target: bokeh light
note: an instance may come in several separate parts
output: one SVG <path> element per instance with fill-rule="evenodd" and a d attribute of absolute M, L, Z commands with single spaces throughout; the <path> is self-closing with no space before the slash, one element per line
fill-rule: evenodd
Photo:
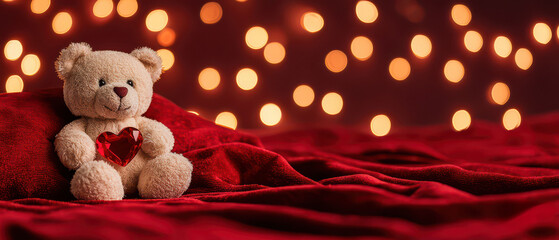
<path fill-rule="evenodd" d="M 216 69 L 212 68 L 204 68 L 200 73 L 198 77 L 198 80 L 199 84 L 203 89 L 208 90 L 212 90 L 216 88 L 217 88 L 220 83 L 220 75 L 218 71 Z"/>
<path fill-rule="evenodd" d="M 533 36 L 536 41 L 542 44 L 548 44 L 552 37 L 552 33 L 551 29 L 548 24 L 542 23 L 536 23 L 533 28 Z"/>
<path fill-rule="evenodd" d="M 378 17 L 378 10 L 374 4 L 372 2 L 368 1 L 360 1 L 356 4 L 355 11 L 355 12 L 359 20 L 365 23 L 371 23 L 375 21 Z"/>
<path fill-rule="evenodd" d="M 41 65 L 40 60 L 38 56 L 34 54 L 28 54 L 23 57 L 23 58 L 21 62 L 21 66 L 22 72 L 26 75 L 30 76 L 36 74 L 39 70 Z"/>
<path fill-rule="evenodd" d="M 268 44 L 267 44 L 263 52 L 265 60 L 272 64 L 278 64 L 278 63 L 282 62 L 285 57 L 286 53 L 286 51 L 284 47 L 281 43 L 277 42 L 272 42 Z"/>
<path fill-rule="evenodd" d="M 233 129 L 234 130 L 236 129 L 237 125 L 237 119 L 233 113 L 229 112 L 222 112 L 218 114 L 215 120 L 215 123 L 218 125 Z"/>
<path fill-rule="evenodd" d="M 244 68 L 240 70 L 239 70 L 236 76 L 236 82 L 239 87 L 243 90 L 250 90 L 254 88 L 257 85 L 258 79 L 257 73 L 252 69 L 250 68 Z"/>
<path fill-rule="evenodd" d="M 326 113 L 330 115 L 334 115 L 339 114 L 343 107 L 343 100 L 341 96 L 337 93 L 333 92 L 329 92 L 331 93 L 327 93 L 322 99 L 322 103 L 321 101 L 322 108 Z"/>
<path fill-rule="evenodd" d="M 32 0 L 30 4 L 30 8 L 33 13 L 37 14 L 41 14 L 47 11 L 50 6 L 51 2 L 50 0 Z"/>
<path fill-rule="evenodd" d="M 159 9 L 151 11 L 147 16 L 145 22 L 147 29 L 153 32 L 158 32 L 164 29 L 166 26 L 168 22 L 168 16 L 166 11 Z"/>
<path fill-rule="evenodd" d="M 483 44 L 483 39 L 481 35 L 476 31 L 469 31 L 465 34 L 464 39 L 464 44 L 467 50 L 471 52 L 477 52 L 482 48 Z"/>
<path fill-rule="evenodd" d="M 262 122 L 263 123 L 268 126 L 272 126 L 277 125 L 280 121 L 282 117 L 282 114 L 281 110 L 277 105 L 272 103 L 268 103 L 263 106 L 260 111 L 260 118 Z"/>
<path fill-rule="evenodd" d="M 169 70 L 173 65 L 175 61 L 175 59 L 174 55 L 170 50 L 166 49 L 160 49 L 156 51 L 158 52 L 157 53 L 160 57 L 162 61 L 163 70 Z"/>
<path fill-rule="evenodd" d="M 121 17 L 125 17 L 125 18 L 133 16 L 137 11 L 138 9 L 138 4 L 136 0 L 120 0 L 117 5 L 117 12 Z"/>
<path fill-rule="evenodd" d="M 200 17 L 202 21 L 206 24 L 214 24 L 218 22 L 221 18 L 222 16 L 222 8 L 220 4 L 216 2 L 209 2 L 205 4 L 201 7 L 200 13 Z"/>
<path fill-rule="evenodd" d="M 494 44 L 494 49 L 496 54 L 501 57 L 504 58 L 508 57 L 512 51 L 512 44 L 510 40 L 506 37 L 502 36 L 499 36 L 495 39 Z"/>
<path fill-rule="evenodd" d="M 24 87 L 24 85 L 23 81 L 21 77 L 17 75 L 11 75 L 7 80 L 5 86 L 6 91 L 7 93 L 22 92 Z"/>
<path fill-rule="evenodd" d="M 419 58 L 424 58 L 428 56 L 431 52 L 432 48 L 432 44 L 430 40 L 427 36 L 419 34 L 413 37 L 411 43 L 411 49 L 414 54 Z"/>
<path fill-rule="evenodd" d="M 513 108 L 508 110 L 504 113 L 502 120 L 503 125 L 506 130 L 511 130 L 515 129 L 519 127 L 521 123 L 521 117 L 520 112 L 516 109 Z"/>
<path fill-rule="evenodd" d="M 393 78 L 398 81 L 402 81 L 406 79 L 410 74 L 411 70 L 411 67 L 409 63 L 406 59 L 402 58 L 395 58 L 390 62 L 389 67 L 389 72 L 392 77 Z"/>
<path fill-rule="evenodd" d="M 57 34 L 64 34 L 68 32 L 71 29 L 73 21 L 71 15 L 67 12 L 60 12 L 53 17 L 52 25 L 53 31 Z"/>
<path fill-rule="evenodd" d="M 158 33 L 157 38 L 158 43 L 162 46 L 164 47 L 168 47 L 172 45 L 175 41 L 176 37 L 175 31 L 173 29 L 169 28 L 166 28 L 164 29 Z"/>
<path fill-rule="evenodd" d="M 12 61 L 16 60 L 22 55 L 23 51 L 23 47 L 20 41 L 16 40 L 11 40 L 7 42 L 4 48 L 4 54 L 6 58 L 7 59 Z"/>
<path fill-rule="evenodd" d="M 94 16 L 101 18 L 104 18 L 110 15 L 113 9 L 113 1 L 111 0 L 97 0 L 94 4 L 92 11 L 93 11 Z"/>
<path fill-rule="evenodd" d="M 445 64 L 444 69 L 444 74 L 447 80 L 451 82 L 456 83 L 460 82 L 464 76 L 465 72 L 465 70 L 461 62 L 457 60 L 450 60 Z"/>
<path fill-rule="evenodd" d="M 382 115 L 377 115 L 373 117 L 370 123 L 370 127 L 371 131 L 375 136 L 379 136 L 379 137 L 387 135 L 390 131 L 391 127 L 391 122 L 388 116 L 381 114 Z"/>
<path fill-rule="evenodd" d="M 497 82 L 491 87 L 490 94 L 492 102 L 499 105 L 504 105 L 509 100 L 510 96 L 510 90 L 506 83 L 501 82 Z"/>
<path fill-rule="evenodd" d="M 245 37 L 245 41 L 248 47 L 252 48 L 253 49 L 260 49 L 265 46 L 268 40 L 268 34 L 266 30 L 262 27 L 258 26 L 254 26 L 247 31 Z"/>
<path fill-rule="evenodd" d="M 325 64 L 326 68 L 332 72 L 337 73 L 342 71 L 346 68 L 347 64 L 347 58 L 346 54 L 339 50 L 332 50 L 326 55 L 325 60 Z"/>
<path fill-rule="evenodd" d="M 311 33 L 314 33 L 319 31 L 323 28 L 324 24 L 324 20 L 321 15 L 315 12 L 306 12 L 301 18 L 301 26 L 307 31 Z"/>
<path fill-rule="evenodd" d="M 370 58 L 373 52 L 373 44 L 370 39 L 364 36 L 356 36 L 352 41 L 350 47 L 350 49 L 352 53 L 355 58 L 362 61 L 366 60 Z"/>
<path fill-rule="evenodd" d="M 465 26 L 469 24 L 471 20 L 472 16 L 470 9 L 466 6 L 462 4 L 457 4 L 452 7 L 451 14 L 452 19 L 457 25 L 461 26 Z"/>
<path fill-rule="evenodd" d="M 453 114 L 452 121 L 452 125 L 455 131 L 462 131 L 468 129 L 471 124 L 471 117 L 469 113 L 465 110 L 459 110 Z"/>
<path fill-rule="evenodd" d="M 519 48 L 515 54 L 515 62 L 518 67 L 523 70 L 525 70 L 529 69 L 533 62 L 533 57 L 531 53 L 528 49 L 524 48 Z"/>
<path fill-rule="evenodd" d="M 315 95 L 313 90 L 310 86 L 306 85 L 300 85 L 294 90 L 293 95 L 293 99 L 296 104 L 301 107 L 307 107 L 311 105 L 314 100 Z"/>

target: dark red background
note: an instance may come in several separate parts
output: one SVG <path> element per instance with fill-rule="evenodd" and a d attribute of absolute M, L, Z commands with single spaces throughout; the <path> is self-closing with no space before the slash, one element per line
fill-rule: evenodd
<path fill-rule="evenodd" d="M 223 17 L 217 24 L 209 25 L 202 23 L 199 17 L 200 8 L 207 1 L 139 1 L 139 10 L 132 18 L 121 18 L 114 9 L 110 17 L 103 19 L 94 17 L 91 10 L 95 1 L 53 1 L 46 12 L 39 15 L 31 13 L 28 1 L 0 2 L 0 42 L 3 46 L 9 39 L 19 39 L 24 45 L 24 54 L 35 53 L 41 58 L 41 68 L 35 76 L 23 76 L 18 61 L 11 62 L 2 57 L 0 68 L 0 82 L 3 86 L 9 75 L 18 74 L 24 79 L 26 91 L 62 86 L 55 74 L 53 64 L 59 51 L 71 42 L 84 41 L 90 43 L 94 49 L 111 49 L 129 52 L 140 45 L 160 49 L 156 39 L 157 34 L 146 30 L 145 17 L 153 9 L 164 9 L 169 15 L 169 26 L 177 32 L 176 42 L 169 48 L 175 54 L 176 62 L 157 85 L 155 91 L 173 101 L 183 108 L 196 110 L 212 121 L 220 111 L 232 111 L 237 117 L 240 128 L 267 128 L 259 120 L 259 108 L 270 101 L 279 105 L 283 114 L 282 122 L 272 128 L 276 130 L 308 125 L 324 125 L 341 124 L 367 130 L 372 116 L 383 113 L 391 117 L 394 132 L 405 126 L 441 123 L 449 126 L 452 114 L 460 108 L 467 109 L 475 120 L 484 119 L 498 122 L 506 109 L 514 107 L 524 116 L 556 110 L 559 71 L 557 59 L 558 41 L 556 30 L 559 23 L 559 4 L 555 1 L 417 1 L 425 17 L 415 24 L 397 11 L 397 7 L 416 2 L 410 0 L 388 1 L 373 1 L 379 10 L 379 18 L 372 25 L 359 22 L 354 13 L 356 1 L 262 1 L 252 0 L 242 3 L 231 0 L 217 2 L 223 7 Z M 271 41 L 279 41 L 286 47 L 287 55 L 283 62 L 277 65 L 267 64 L 262 55 L 262 50 L 249 50 L 244 41 L 244 33 L 255 24 L 268 29 Z M 357 35 L 368 36 L 374 43 L 374 53 L 369 60 L 361 62 L 354 59 L 349 50 L 350 41 Z M 387 72 L 389 61 L 399 55 L 411 61 L 412 72 L 409 78 L 402 82 L 394 81 Z M 313 10 L 321 14 L 325 20 L 325 27 L 316 34 L 307 33 L 298 25 L 300 14 L 307 10 Z M 433 43 L 433 50 L 427 59 L 419 60 L 411 53 L 409 45 L 411 38 L 420 33 L 428 35 Z M 495 81 L 506 82 L 511 90 L 511 98 L 504 107 L 491 104 L 487 97 L 488 88 Z M 338 116 L 328 116 L 320 108 L 320 99 L 329 91 L 339 92 L 344 99 L 344 108 Z M 221 84 L 215 91 L 204 91 L 198 84 L 197 77 L 202 68 L 214 66 L 221 74 Z M 324 65 L 325 54 L 334 49 L 340 49 L 348 55 L 348 67 L 339 74 L 329 72 Z M 236 86 L 234 76 L 243 66 L 255 69 L 259 77 L 258 85 L 251 91 L 242 91 Z M 454 57 L 465 65 L 466 75 L 460 83 L 453 84 L 445 80 L 442 71 L 445 62 Z M 303 83 L 311 85 L 316 95 L 314 103 L 309 108 L 301 108 L 295 105 L 292 99 L 293 88 Z M 74 23 L 68 34 L 58 35 L 52 31 L 51 22 L 56 13 L 63 10 L 71 12 Z M 471 23 L 465 27 L 459 27 L 450 20 L 450 8 L 457 3 L 465 3 L 473 14 Z M 462 37 L 467 30 L 478 30 L 484 38 L 484 45 L 480 53 L 470 53 L 463 47 Z M 508 36 L 513 43 L 513 54 L 505 59 L 498 58 L 492 50 L 492 40 L 499 35 Z M 544 45 L 536 43 L 531 34 L 533 25 L 540 21 L 549 24 L 554 34 L 551 43 Z M 514 63 L 514 52 L 521 47 L 529 48 L 534 57 L 534 63 L 528 71 L 519 70 Z"/>

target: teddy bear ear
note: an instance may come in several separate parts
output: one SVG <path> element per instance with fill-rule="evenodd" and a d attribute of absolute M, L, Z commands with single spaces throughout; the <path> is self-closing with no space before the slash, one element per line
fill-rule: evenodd
<path fill-rule="evenodd" d="M 133 56 L 142 62 L 143 64 L 150 74 L 152 78 L 153 82 L 155 82 L 159 79 L 162 72 L 162 61 L 158 54 L 153 50 L 147 47 L 143 47 L 136 49 L 130 53 Z"/>
<path fill-rule="evenodd" d="M 88 54 L 92 51 L 91 47 L 86 43 L 72 43 L 67 47 L 61 51 L 59 56 L 55 63 L 55 68 L 58 75 L 62 80 L 66 80 L 76 61 L 81 57 Z"/>

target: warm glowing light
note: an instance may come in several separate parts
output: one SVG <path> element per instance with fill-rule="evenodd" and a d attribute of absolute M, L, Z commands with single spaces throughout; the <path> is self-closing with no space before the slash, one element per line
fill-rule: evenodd
<path fill-rule="evenodd" d="M 505 112 L 502 119 L 503 126 L 504 126 L 506 130 L 511 130 L 515 129 L 520 126 L 521 122 L 521 116 L 518 110 L 513 108 L 514 109 L 510 109 Z"/>
<path fill-rule="evenodd" d="M 294 90 L 293 95 L 293 99 L 296 104 L 301 107 L 306 107 L 311 105 L 314 100 L 315 95 L 313 90 L 310 86 L 306 85 L 300 85 Z"/>
<path fill-rule="evenodd" d="M 542 44 L 548 44 L 552 37 L 552 33 L 551 29 L 547 24 L 543 23 L 538 23 L 534 25 L 533 29 L 533 33 L 534 39 L 538 42 Z"/>
<path fill-rule="evenodd" d="M 432 48 L 432 45 L 430 40 L 427 36 L 423 35 L 415 35 L 412 40 L 411 43 L 411 49 L 414 54 L 419 58 L 424 58 L 428 56 L 431 52 Z"/>
<path fill-rule="evenodd" d="M 175 59 L 174 55 L 170 50 L 166 49 L 160 49 L 156 51 L 158 52 L 157 53 L 160 57 L 162 61 L 163 70 L 169 70 L 173 65 L 175 61 Z"/>
<path fill-rule="evenodd" d="M 286 51 L 284 47 L 281 43 L 276 42 L 272 42 L 268 44 L 267 44 L 263 51 L 264 57 L 269 63 L 273 64 L 277 64 L 281 62 L 282 62 L 285 57 L 286 53 Z"/>
<path fill-rule="evenodd" d="M 168 22 L 168 16 L 165 10 L 158 9 L 150 12 L 146 18 L 145 24 L 148 29 L 149 30 L 153 32 L 158 32 L 164 29 L 166 26 Z"/>
<path fill-rule="evenodd" d="M 491 89 L 490 93 L 491 99 L 494 103 L 499 105 L 503 105 L 509 100 L 510 94 L 510 90 L 506 83 L 498 82 L 491 87 Z"/>
<path fill-rule="evenodd" d="M 215 2 L 209 2 L 205 4 L 201 7 L 200 14 L 201 21 L 207 24 L 214 24 L 218 22 L 221 19 L 222 15 L 222 9 L 219 3 Z"/>
<path fill-rule="evenodd" d="M 263 123 L 268 126 L 272 126 L 276 125 L 280 122 L 282 115 L 281 109 L 275 104 L 271 103 L 268 103 L 263 106 L 260 111 L 260 118 L 262 122 Z"/>
<path fill-rule="evenodd" d="M 21 77 L 17 75 L 11 75 L 7 80 L 5 86 L 5 88 L 7 93 L 22 92 L 24 85 L 23 81 Z"/>
<path fill-rule="evenodd" d="M 72 25 L 72 19 L 71 15 L 67 12 L 60 12 L 53 17 L 52 25 L 53 31 L 57 34 L 62 34 L 66 33 L 71 29 Z"/>
<path fill-rule="evenodd" d="M 465 70 L 462 64 L 462 63 L 457 60 L 450 60 L 445 64 L 444 69 L 444 74 L 448 81 L 455 83 L 457 83 L 461 81 L 464 76 L 465 72 Z"/>
<path fill-rule="evenodd" d="M 118 4 L 117 5 L 117 12 L 121 17 L 125 17 L 125 18 L 133 16 L 137 11 L 138 9 L 138 4 L 136 0 L 120 0 Z"/>
<path fill-rule="evenodd" d="M 515 62 L 517 66 L 521 69 L 525 70 L 529 69 L 533 62 L 533 57 L 531 53 L 528 49 L 524 48 L 519 48 L 515 54 Z"/>
<path fill-rule="evenodd" d="M 474 31 L 469 31 L 465 34 L 464 39 L 464 44 L 467 50 L 469 50 L 471 52 L 477 52 L 482 48 L 483 44 L 483 39 L 481 35 L 478 32 Z"/>
<path fill-rule="evenodd" d="M 176 36 L 175 31 L 169 28 L 166 28 L 159 32 L 157 36 L 157 40 L 160 45 L 164 47 L 168 47 L 172 45 L 175 41 Z"/>
<path fill-rule="evenodd" d="M 358 36 L 353 39 L 350 46 L 351 51 L 355 58 L 362 61 L 366 60 L 370 58 L 373 52 L 373 44 L 369 38 L 362 36 Z"/>
<path fill-rule="evenodd" d="M 494 49 L 496 54 L 501 57 L 504 58 L 508 57 L 512 51 L 512 44 L 510 40 L 506 37 L 502 36 L 500 36 L 496 38 L 494 42 Z"/>
<path fill-rule="evenodd" d="M 11 40 L 7 42 L 4 48 L 4 54 L 6 58 L 7 59 L 12 61 L 16 60 L 22 55 L 23 51 L 23 47 L 20 41 L 16 40 Z"/>
<path fill-rule="evenodd" d="M 265 46 L 268 40 L 268 34 L 266 30 L 262 27 L 258 26 L 256 26 L 251 28 L 246 32 L 245 39 L 246 45 L 253 49 L 260 49 Z"/>
<path fill-rule="evenodd" d="M 355 11 L 357 16 L 359 20 L 365 23 L 371 23 L 375 21 L 378 17 L 378 11 L 376 7 L 372 2 L 368 1 L 359 1 L 356 5 Z"/>
<path fill-rule="evenodd" d="M 470 11 L 468 7 L 462 4 L 457 4 L 455 5 L 454 5 L 451 11 L 451 16 L 453 20 L 457 25 L 464 26 L 468 25 L 471 20 L 472 16 Z"/>
<path fill-rule="evenodd" d="M 25 56 L 24 56 L 22 60 L 21 65 L 22 72 L 26 75 L 30 76 L 36 74 L 39 70 L 41 65 L 40 60 L 38 56 L 34 54 L 29 54 Z"/>
<path fill-rule="evenodd" d="M 113 4 L 112 0 L 97 0 L 94 4 L 93 9 L 93 13 L 96 17 L 103 18 L 104 18 L 110 15 L 113 9 Z"/>
<path fill-rule="evenodd" d="M 471 124 L 471 117 L 469 113 L 465 110 L 457 110 L 459 111 L 455 112 L 452 118 L 452 124 L 455 131 L 462 131 L 468 129 Z"/>
<path fill-rule="evenodd" d="M 230 112 L 222 112 L 218 114 L 215 120 L 215 123 L 218 125 L 233 129 L 236 129 L 237 125 L 237 120 L 234 114 Z"/>
<path fill-rule="evenodd" d="M 410 74 L 411 70 L 411 67 L 409 63 L 406 59 L 402 58 L 395 58 L 390 62 L 389 67 L 389 72 L 392 77 L 396 80 L 401 81 L 405 80 Z"/>
<path fill-rule="evenodd" d="M 191 110 L 186 111 L 188 112 L 199 116 L 200 114 L 198 112 Z"/>
<path fill-rule="evenodd" d="M 49 0 L 32 0 L 30 4 L 31 11 L 36 14 L 41 14 L 48 10 L 49 6 L 50 8 L 51 1 Z"/>
<path fill-rule="evenodd" d="M 333 71 L 331 72 L 337 73 L 342 71 L 346 68 L 347 64 L 347 58 L 346 54 L 339 50 L 332 50 L 326 55 L 325 60 L 325 64 L 328 70 Z"/>
<path fill-rule="evenodd" d="M 213 68 L 204 68 L 200 73 L 198 77 L 199 84 L 203 89 L 208 90 L 212 90 L 216 88 L 219 85 L 220 81 L 220 76 L 219 72 L 215 69 Z"/>
<path fill-rule="evenodd" d="M 323 28 L 324 24 L 324 20 L 321 15 L 315 12 L 308 12 L 304 14 L 303 15 L 301 19 L 301 24 L 304 29 L 311 33 L 314 33 L 319 31 Z"/>
<path fill-rule="evenodd" d="M 388 116 L 381 114 L 382 115 L 377 115 L 373 117 L 370 124 L 370 128 L 372 132 L 375 136 L 379 136 L 379 137 L 387 135 L 390 131 L 391 127 L 391 122 Z"/>
<path fill-rule="evenodd" d="M 337 93 L 333 92 L 330 92 L 325 95 L 322 100 L 321 105 L 322 103 L 322 108 L 327 114 L 331 115 L 335 115 L 337 114 L 342 110 L 343 106 L 343 100 L 341 96 Z"/>
<path fill-rule="evenodd" d="M 253 70 L 249 68 L 244 68 L 240 70 L 239 70 L 236 76 L 236 82 L 239 87 L 243 90 L 249 90 L 253 89 L 256 85 L 258 81 L 258 77 L 256 72 Z"/>

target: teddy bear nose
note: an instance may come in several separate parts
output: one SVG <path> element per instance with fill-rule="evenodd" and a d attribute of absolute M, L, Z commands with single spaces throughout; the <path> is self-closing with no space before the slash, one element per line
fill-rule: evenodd
<path fill-rule="evenodd" d="M 113 89 L 117 96 L 119 96 L 121 98 L 125 97 L 127 95 L 128 89 L 125 87 L 114 87 L 114 89 Z"/>

